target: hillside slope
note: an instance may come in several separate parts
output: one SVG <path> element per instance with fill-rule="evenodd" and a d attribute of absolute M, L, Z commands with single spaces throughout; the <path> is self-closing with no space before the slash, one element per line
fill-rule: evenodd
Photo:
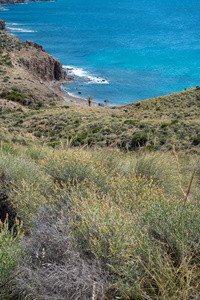
<path fill-rule="evenodd" d="M 77 106 L 66 106 L 66 102 L 51 88 L 52 84 L 60 83 L 73 79 L 63 71 L 61 63 L 46 52 L 41 46 L 30 41 L 25 43 L 3 31 L 0 31 L 0 44 L 1 48 L 0 57 L 0 101 L 1 113 L 0 117 L 1 131 L 1 138 L 5 140 L 13 138 L 18 141 L 28 139 L 28 143 L 36 140 L 40 143 L 46 143 L 54 146 L 59 144 L 61 140 L 65 143 L 70 140 L 72 145 L 76 146 L 85 144 L 102 146 L 117 147 L 124 150 L 137 151 L 144 148 L 150 150 L 170 150 L 174 145 L 177 149 L 199 153 L 200 149 L 200 87 L 193 88 L 174 94 L 142 101 L 123 106 L 102 108 Z"/>

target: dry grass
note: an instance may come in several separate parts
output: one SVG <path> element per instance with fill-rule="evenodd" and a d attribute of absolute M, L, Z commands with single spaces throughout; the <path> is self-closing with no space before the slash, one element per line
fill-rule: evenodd
<path fill-rule="evenodd" d="M 199 193 L 198 177 L 194 175 L 190 180 L 195 162 L 193 158 L 182 155 L 178 158 L 179 164 L 179 175 L 177 173 L 176 158 L 170 154 L 152 154 L 148 153 L 141 155 L 125 154 L 117 151 L 80 148 L 72 149 L 68 146 L 62 145 L 61 149 L 53 150 L 44 146 L 39 148 L 13 147 L 2 144 L 1 151 L 1 167 L 11 180 L 10 197 L 19 216 L 24 222 L 24 227 L 29 237 L 26 241 L 27 254 L 23 268 L 27 273 L 22 273 L 18 282 L 18 293 L 24 296 L 28 295 L 40 299 L 56 299 L 119 299 L 191 299 L 199 298 L 198 278 L 200 274 L 199 267 Z M 183 207 L 184 199 L 179 190 L 180 176 L 184 191 L 189 186 L 190 194 Z M 198 156 L 196 161 L 198 165 Z"/>

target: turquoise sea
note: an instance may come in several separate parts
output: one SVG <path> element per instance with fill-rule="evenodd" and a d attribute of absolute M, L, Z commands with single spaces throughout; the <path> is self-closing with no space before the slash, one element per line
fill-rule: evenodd
<path fill-rule="evenodd" d="M 25 42 L 28 39 L 43 45 L 46 50 L 61 61 L 70 74 L 74 74 L 76 79 L 74 83 L 63 88 L 73 95 L 77 95 L 80 91 L 83 98 L 91 94 L 96 101 L 102 102 L 106 99 L 110 101 L 112 105 L 123 104 L 180 91 L 186 88 L 193 87 L 200 84 L 200 1 L 195 0 L 92 0 L 58 0 L 54 2 L 28 2 L 22 5 L 6 5 L 0 12 L 0 18 L 5 20 L 10 32 Z"/>

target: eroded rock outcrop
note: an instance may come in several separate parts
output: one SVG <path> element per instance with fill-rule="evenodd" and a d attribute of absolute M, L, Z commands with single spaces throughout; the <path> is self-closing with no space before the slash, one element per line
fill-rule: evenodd
<path fill-rule="evenodd" d="M 17 38 L 9 34 L 4 29 L 0 33 L 0 39 L 1 49 L 5 58 L 2 62 L 9 80 L 0 80 L 0 89 L 2 92 L 5 88 L 6 93 L 2 99 L 7 99 L 9 91 L 13 91 L 14 86 L 19 92 L 13 96 L 19 98 L 17 101 L 21 104 L 31 106 L 46 106 L 60 104 L 60 101 L 63 101 L 65 96 L 59 88 L 60 84 L 73 79 L 73 77 L 67 75 L 58 59 L 54 58 L 39 46 L 33 42 L 31 42 L 32 47 L 27 43 L 22 42 Z"/>
<path fill-rule="evenodd" d="M 43 49 L 43 46 L 36 43 L 32 41 L 28 40 L 25 42 L 30 46 L 35 48 L 44 52 L 48 52 L 47 51 Z"/>
<path fill-rule="evenodd" d="M 63 81 L 71 79 L 66 73 L 63 69 L 61 62 L 56 58 L 55 58 L 49 54 L 39 45 L 31 41 L 31 47 L 28 51 L 24 49 L 17 53 L 18 54 L 18 58 L 17 59 L 20 64 L 26 68 L 29 72 L 38 77 L 42 80 L 45 81 Z"/>
<path fill-rule="evenodd" d="M 0 19 L 0 30 L 5 30 L 6 29 L 5 22 L 4 20 Z"/>

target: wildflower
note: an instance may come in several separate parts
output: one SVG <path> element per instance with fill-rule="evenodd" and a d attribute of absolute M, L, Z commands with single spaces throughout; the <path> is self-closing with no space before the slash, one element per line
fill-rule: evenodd
<path fill-rule="evenodd" d="M 42 259 L 46 258 L 45 257 L 45 249 L 43 247 L 42 252 Z"/>

